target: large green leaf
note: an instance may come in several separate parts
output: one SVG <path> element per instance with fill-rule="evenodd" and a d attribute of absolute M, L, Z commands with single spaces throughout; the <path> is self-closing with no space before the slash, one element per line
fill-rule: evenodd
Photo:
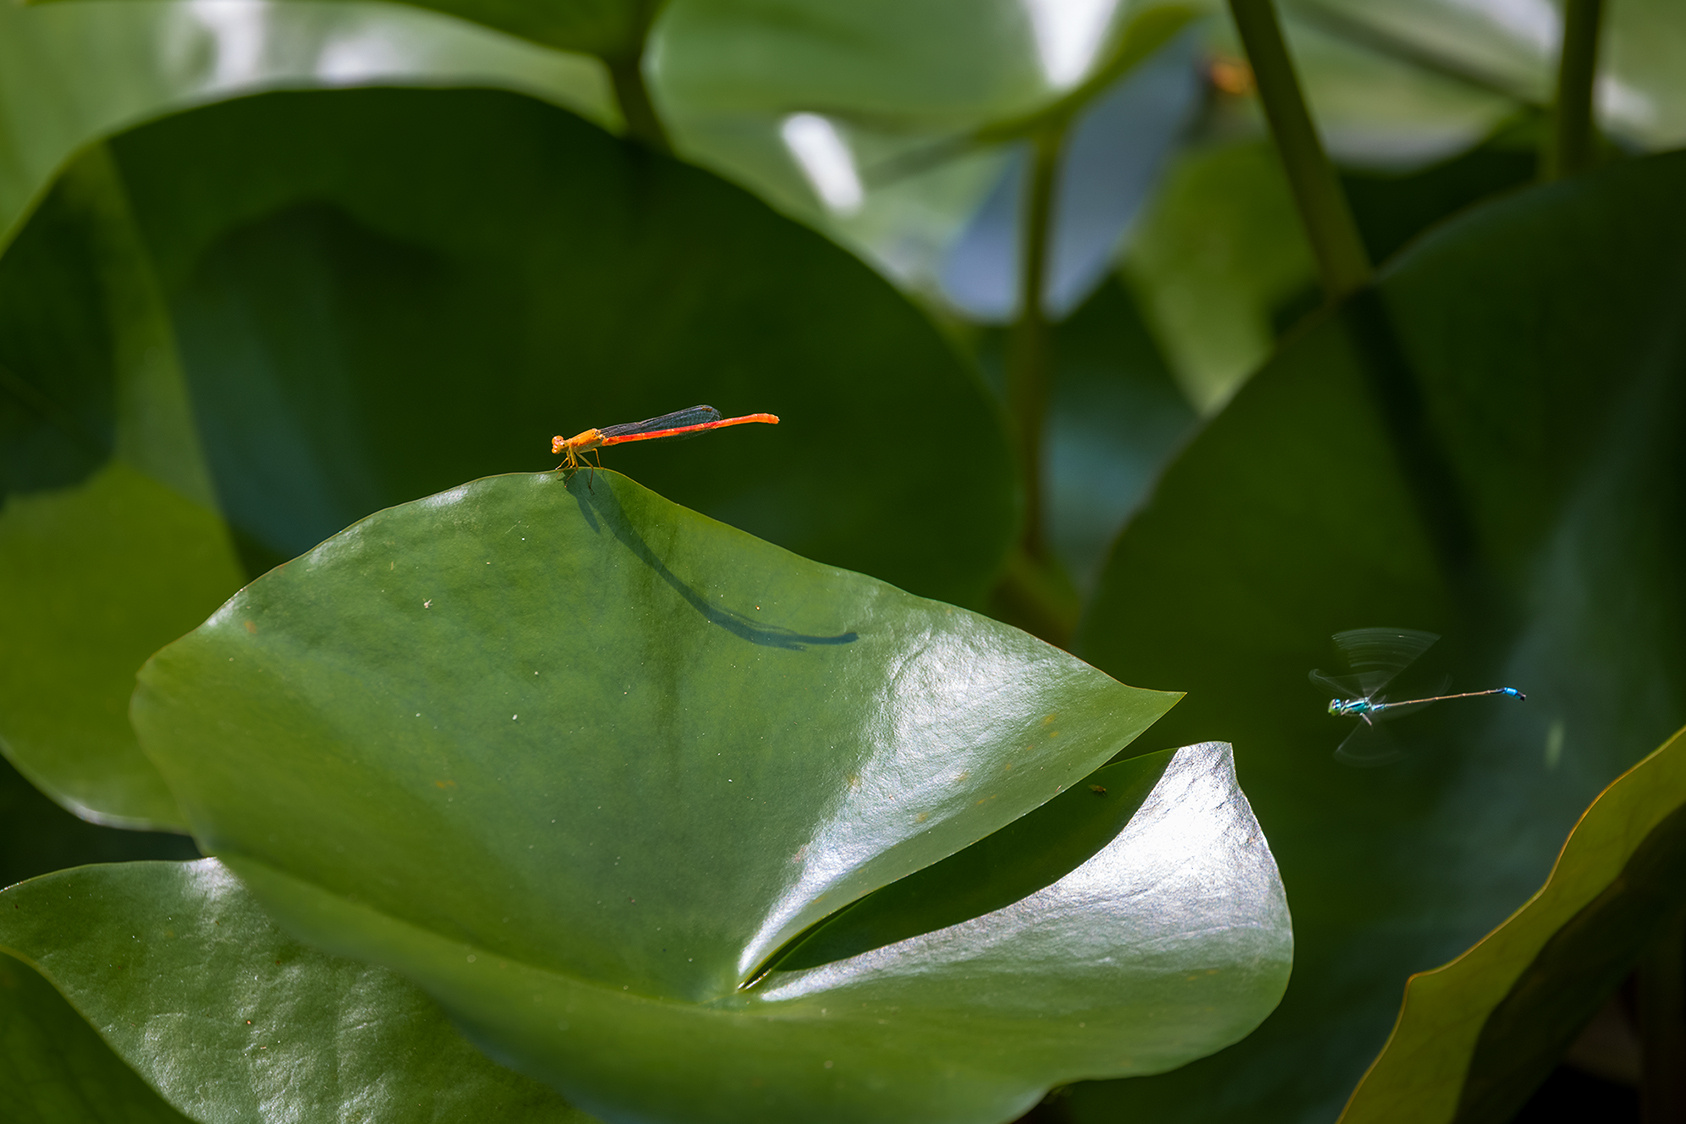
<path fill-rule="evenodd" d="M 1507 1121 L 1520 1107 L 1686 896 L 1686 734 L 1684 730 L 1618 779 L 1593 802 L 1570 835 L 1545 885 L 1503 925 L 1446 966 L 1412 976 L 1393 1035 L 1358 1087 L 1341 1119 L 1352 1124 L 1368 1121 Z"/>
<path fill-rule="evenodd" d="M 1136 738 L 1177 696 L 1126 687 L 1018 630 L 789 553 L 689 511 L 607 471 L 489 478 L 373 516 L 243 590 L 198 631 L 160 652 L 143 670 L 132 713 L 144 745 L 178 792 L 200 838 L 291 926 L 326 948 L 386 963 L 417 979 L 488 1044 L 602 1117 L 625 1120 L 998 1120 L 1028 1106 L 1049 1084 L 1086 1074 L 1161 1071 L 1244 1035 L 1276 1000 L 1287 973 L 1290 937 L 1275 870 L 1219 745 L 1143 758 L 1108 797 L 1082 789 L 1060 818 L 1105 820 L 1050 850 L 1078 866 L 1071 874 L 1032 862 L 1015 902 L 953 901 L 906 940 L 835 962 L 762 976 L 762 966 L 795 936 L 862 896 L 957 852 L 1059 795 Z M 1143 804 L 1114 841 L 1121 800 Z"/>
<path fill-rule="evenodd" d="M 1122 257 L 1122 268 L 1189 398 L 1203 409 L 1216 409 L 1268 356 L 1276 339 L 1321 302 L 1311 253 L 1275 152 L 1266 139 L 1247 139 L 1193 147 L 1171 172 Z M 1372 261 L 1384 262 L 1430 226 L 1485 198 L 1528 182 L 1534 175 L 1536 155 L 1524 144 L 1526 129 L 1507 130 L 1473 150 L 1407 174 L 1348 169 L 1341 178 Z"/>
<path fill-rule="evenodd" d="M 408 0 L 403 4 L 370 4 L 355 0 L 294 0 L 270 6 L 277 9 L 316 9 L 316 19 L 337 20 L 337 9 L 379 10 L 385 8 L 413 9 L 406 17 L 413 20 L 421 13 L 438 13 L 458 18 L 465 27 L 474 23 L 550 47 L 614 58 L 636 55 L 650 14 L 662 0 L 541 0 L 537 2 L 512 2 L 508 0 Z M 246 26 L 260 25 L 269 12 L 257 10 Z M 44 7 L 78 7 L 82 5 L 60 5 L 34 0 Z M 142 6 L 151 0 L 128 0 L 129 6 Z"/>
<path fill-rule="evenodd" d="M 967 136 L 1006 140 L 1026 136 L 1038 112 L 1059 101 L 1102 101 L 1113 78 L 1195 15 L 1220 13 L 1223 5 L 1205 0 L 1120 4 L 837 3 L 832 0 L 673 0 L 653 29 L 650 72 L 653 90 L 679 150 L 841 237 L 894 276 L 930 286 L 940 269 L 940 260 L 1003 173 L 998 152 L 980 152 Z M 1422 165 L 1475 143 L 1516 106 L 1512 99 L 1291 22 L 1297 62 L 1320 124 L 1338 156 L 1394 168 Z M 1120 164 L 1143 160 L 1158 128 L 1140 119 L 1114 137 L 1108 157 L 1065 169 L 1086 181 L 1063 189 L 1077 204 L 1140 190 Z M 1238 52 L 1226 19 L 1219 15 L 1196 32 L 1201 54 Z M 1162 116 L 1180 117 L 1175 96 L 1165 88 L 1155 93 Z M 812 150 L 791 129 L 799 113 L 806 131 L 829 135 Z M 1233 139 L 1235 121 L 1225 119 L 1216 131 Z"/>
<path fill-rule="evenodd" d="M 1015 270 L 1010 219 L 1023 166 L 1001 142 L 1024 138 L 1053 112 L 1075 120 L 1081 154 L 1068 145 L 1055 221 L 1062 229 L 1053 268 L 1078 288 L 1060 295 L 1063 309 L 1079 301 L 1160 161 L 1160 151 L 1180 129 L 1200 80 L 1191 59 L 1141 86 L 1095 118 L 1098 107 L 1192 17 L 1189 3 L 1057 5 L 979 3 L 842 4 L 802 0 L 683 0 L 667 9 L 652 38 L 652 83 L 678 150 L 837 237 L 905 286 L 937 295 L 981 272 L 985 291 L 1009 284 L 998 275 Z M 945 260 L 968 228 L 979 222 L 992 230 L 977 260 L 951 265 Z"/>
<path fill-rule="evenodd" d="M 924 0 L 916 5 L 886 0 L 845 3 L 821 0 L 678 0 L 667 5 L 652 31 L 652 78 L 660 100 L 686 115 L 723 116 L 807 109 L 909 130 L 958 131 L 1030 112 L 1079 85 L 1107 63 L 1132 12 L 1127 5 L 1101 3 L 1082 8 L 1025 4 L 1012 0 Z"/>
<path fill-rule="evenodd" d="M 1193 148 L 1176 163 L 1144 215 L 1122 258 L 1123 272 L 1189 400 L 1204 411 L 1220 405 L 1268 353 L 1274 338 L 1272 313 L 1314 281 L 1313 262 L 1275 151 L 1263 140 Z"/>
<path fill-rule="evenodd" d="M 1518 107 L 1515 98 L 1478 84 L 1461 81 L 1435 69 L 1373 49 L 1373 45 L 1330 34 L 1317 24 L 1293 18 L 1294 8 L 1285 5 L 1285 31 L 1312 115 L 1332 157 L 1343 165 L 1406 170 L 1444 159 L 1476 143 Z"/>
<path fill-rule="evenodd" d="M 962 603 L 982 596 L 1012 530 L 1011 476 L 1000 423 L 982 387 L 925 319 L 858 261 L 707 174 L 632 148 L 560 111 L 512 95 L 471 92 L 357 91 L 260 97 L 167 120 L 114 142 L 114 150 L 169 304 L 211 471 L 226 517 L 276 560 L 296 554 L 373 509 L 497 468 L 548 466 L 550 435 L 659 413 L 704 400 L 736 413 L 767 409 L 786 416 L 780 430 L 735 431 L 704 446 L 642 447 L 610 454 L 648 480 L 785 546 Z"/>
<path fill-rule="evenodd" d="M 0 1115 L 11 1124 L 185 1124 L 185 1119 L 132 1072 L 48 983 L 20 962 L 0 953 Z"/>
<path fill-rule="evenodd" d="M 1153 1119 L 1330 1120 L 1385 1039 L 1406 975 L 1444 963 L 1498 924 L 1539 886 L 1571 825 L 1597 792 L 1686 719 L 1686 596 L 1678 563 L 1686 520 L 1681 433 L 1686 230 L 1676 201 L 1686 186 L 1686 156 L 1637 161 L 1470 211 L 1412 246 L 1389 267 L 1378 289 L 1297 334 L 1187 448 L 1117 544 L 1078 650 L 1122 678 L 1190 686 L 1189 700 L 1166 723 L 1167 736 L 1186 741 L 1222 730 L 1240 748 L 1239 771 L 1279 857 L 1295 910 L 1300 951 L 1293 984 L 1273 1019 L 1241 1045 L 1164 1078 L 1077 1090 L 1079 1119 L 1105 1119 L 1122 1100 Z M 1349 770 L 1329 758 L 1346 731 L 1305 678 L 1311 667 L 1331 668 L 1331 632 L 1376 624 L 1442 632 L 1454 683 L 1466 689 L 1515 684 L 1529 700 L 1445 704 L 1395 727 L 1419 751 L 1394 769 Z"/>
<path fill-rule="evenodd" d="M 128 827 L 186 828 L 173 798 L 134 740 L 125 707 L 136 669 L 158 647 L 191 628 L 245 580 L 226 529 L 219 517 L 189 409 L 166 311 L 108 160 L 98 150 L 82 161 L 0 263 L 0 533 L 0 586 L 15 593 L 0 603 L 0 749 L 42 789 L 85 818 Z"/>
<path fill-rule="evenodd" d="M 0 1016 L 34 1016 L 7 1057 L 23 1082 L 56 1094 L 55 1066 L 74 1071 L 62 1080 L 92 1110 L 109 1098 L 122 1108 L 38 1116 L 43 1123 L 181 1121 L 175 1109 L 205 1124 L 281 1124 L 285 1121 L 365 1119 L 390 1124 L 474 1119 L 503 1124 L 589 1124 L 590 1117 L 571 1108 L 546 1087 L 497 1065 L 465 1041 L 435 1004 L 392 972 L 315 952 L 285 937 L 235 878 L 214 859 L 190 863 L 127 863 L 63 871 L 14 886 L 0 895 L 0 946 L 34 965 L 75 1007 L 74 1013 L 33 973 L 0 955 Z M 16 982 L 31 1007 L 6 1006 L 6 981 Z"/>
<path fill-rule="evenodd" d="M 372 3 L 201 4 L 186 0 L 131 0 L 127 2 L 0 6 L 0 247 L 5 244 L 72 154 L 122 129 L 199 104 L 268 89 L 365 85 L 491 85 L 527 91 L 604 121 L 616 119 L 606 76 L 596 60 L 548 51 L 404 5 Z"/>
<path fill-rule="evenodd" d="M 0 587 L 27 592 L 0 603 L 0 634 L 9 657 L 0 668 L 0 748 L 41 787 L 88 819 L 134 827 L 182 827 L 173 800 L 135 745 L 125 714 L 134 671 L 154 649 L 190 628 L 242 582 L 216 506 L 185 399 L 168 316 L 110 167 L 97 150 L 69 172 L 49 208 L 17 245 L 11 240 L 72 154 L 121 128 L 205 101 L 274 87 L 424 82 L 505 85 L 611 118 L 599 64 L 538 49 L 405 7 L 364 3 L 212 6 L 144 0 L 137 3 L 0 7 L 0 246 L 9 246 L 0 275 L 0 495 L 10 494 L 0 518 Z"/>
<path fill-rule="evenodd" d="M 374 509 L 512 465 L 549 466 L 549 437 L 709 400 L 729 409 L 782 411 L 783 427 L 733 431 L 704 443 L 618 450 L 610 457 L 699 506 L 792 546 L 955 601 L 980 600 L 1012 531 L 1011 470 L 998 416 L 978 380 L 908 302 L 847 254 L 705 173 L 635 150 L 558 110 L 503 93 L 367 92 L 273 95 L 187 114 L 137 131 L 81 162 L 0 263 L 0 420 L 4 425 L 6 507 L 0 511 L 0 576 L 23 594 L 0 605 L 0 739 L 23 772 L 81 814 L 134 825 L 181 826 L 172 798 L 135 747 L 124 716 L 133 673 L 150 652 L 192 627 L 251 575 L 300 552 Z"/>
<path fill-rule="evenodd" d="M 1541 106 L 1550 102 L 1562 30 L 1562 5 L 1512 3 L 1507 0 L 1290 0 L 1289 7 L 1314 25 L 1347 39 L 1386 48 L 1396 56 L 1414 61 L 1416 65 L 1460 77 L 1467 86 L 1507 91 Z M 1630 140 L 1656 147 L 1676 145 L 1686 138 L 1686 84 L 1677 61 L 1686 42 L 1686 29 L 1672 0 L 1630 0 L 1604 7 L 1597 106 L 1605 127 Z"/>

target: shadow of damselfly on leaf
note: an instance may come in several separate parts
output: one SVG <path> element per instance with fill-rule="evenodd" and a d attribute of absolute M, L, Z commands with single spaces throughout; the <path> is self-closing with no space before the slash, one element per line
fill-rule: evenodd
<path fill-rule="evenodd" d="M 1363 767 L 1388 764 L 1407 756 L 1396 738 L 1385 728 L 1386 724 L 1438 702 L 1487 696 L 1503 696 L 1521 700 L 1527 697 L 1514 687 L 1500 687 L 1457 693 L 1444 693 L 1451 682 L 1446 677 L 1419 697 L 1392 698 L 1389 689 L 1399 675 L 1410 667 L 1440 638 L 1436 633 L 1398 628 L 1363 628 L 1335 633 L 1332 640 L 1350 668 L 1350 675 L 1331 675 L 1314 669 L 1309 676 L 1314 685 L 1335 692 L 1328 705 L 1329 715 L 1357 719 L 1355 726 L 1335 751 L 1335 758 L 1346 764 Z"/>

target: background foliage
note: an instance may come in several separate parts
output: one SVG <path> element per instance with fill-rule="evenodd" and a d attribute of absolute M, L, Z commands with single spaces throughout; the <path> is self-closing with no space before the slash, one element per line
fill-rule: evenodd
<path fill-rule="evenodd" d="M 1663 0 L 1568 5 L 1594 14 L 1596 78 L 1577 96 L 1557 72 L 1579 43 L 1552 4 L 1285 2 L 1288 48 L 1375 280 L 1340 286 L 1301 221 L 1308 164 L 1279 154 L 1259 106 L 1280 96 L 1261 58 L 1256 82 L 1225 10 L 1200 4 L 860 3 L 784 0 L 403 5 L 327 0 L 61 0 L 0 10 L 0 739 L 0 880 L 14 914 L 63 890 L 80 905 L 39 922 L 0 919 L 6 1111 L 20 1120 L 275 1120 L 281 1103 L 373 1118 L 577 1119 L 579 1110 L 464 1043 L 435 999 L 505 1061 L 542 1035 L 489 1024 L 460 971 L 369 920 L 329 923 L 285 877 L 354 886 L 343 860 L 282 850 L 245 869 L 221 806 L 166 731 L 137 740 L 129 705 L 139 667 L 246 584 L 370 514 L 485 475 L 546 469 L 548 436 L 700 402 L 785 417 L 690 445 L 615 450 L 612 464 L 673 501 L 801 555 L 1029 629 L 1125 682 L 1189 695 L 1140 739 L 1096 735 L 1040 783 L 1014 778 L 1009 803 L 958 819 L 952 840 L 859 879 L 866 903 L 794 952 L 782 971 L 819 973 L 899 939 L 962 974 L 919 942 L 1018 902 L 1035 914 L 1092 868 L 1134 891 L 1106 843 L 1142 812 L 1177 746 L 1230 741 L 1236 758 L 1201 757 L 1218 791 L 1249 794 L 1271 851 L 1241 817 L 1233 853 L 1278 861 L 1295 926 L 1295 974 L 1277 1011 L 1243 1042 L 1157 1077 L 1128 1059 L 1030 1067 L 998 1087 L 963 1066 L 904 1104 L 1007 1120 L 1050 1084 L 1085 1076 L 1034 1111 L 1063 1119 L 1311 1120 L 1356 1119 L 1509 1119 L 1635 964 L 1606 1020 L 1666 1043 L 1680 964 L 1671 734 L 1686 722 L 1681 299 L 1686 20 Z M 1526 705 L 1443 707 L 1409 723 L 1410 759 L 1386 770 L 1347 771 L 1328 758 L 1341 732 L 1305 680 L 1336 630 L 1376 624 L 1436 630 L 1441 663 L 1462 688 L 1515 683 Z M 698 588 L 737 590 L 709 636 L 767 636 L 738 551 L 605 472 L 587 492 L 646 512 L 628 523 L 673 575 L 684 533 L 726 558 Z M 631 610 L 563 661 L 579 689 L 628 636 L 661 637 L 687 602 L 672 584 L 624 595 Z M 741 934 L 714 947 L 708 985 L 662 977 L 689 1002 L 722 1002 L 768 949 Z M 1170 1066 L 1230 1042 L 1274 1005 L 1282 981 L 1267 971 L 1237 991 L 1231 1029 L 1190 1043 Z M 704 1078 L 634 1056 L 623 1088 L 696 1099 Z M 551 1046 L 523 1064 L 610 1117 L 621 1094 L 555 1068 Z M 796 757 L 773 787 L 839 799 L 852 783 Z M 161 937 L 140 987 L 115 951 L 140 918 Z M 682 772 L 637 779 L 633 806 L 686 807 Z M 1639 1071 L 1633 1035 L 1615 1059 L 1584 1037 L 1569 1056 L 1610 1075 Z M 819 604 L 834 580 L 779 561 L 789 604 Z M 433 865 L 471 882 L 483 841 L 456 840 Z M 1563 121 L 1594 109 L 1584 160 L 1562 164 Z M 93 862 L 196 857 L 184 830 L 227 861 L 66 869 Z M 1594 856 L 1599 809 L 1645 807 Z M 196 738 L 263 741 L 276 731 L 245 717 Z M 231 1035 L 206 1014 L 231 1003 L 266 1012 Z M 1286 917 L 1266 892 L 1255 901 L 1282 938 L 1266 959 L 1285 968 Z M 1468 1001 L 1432 1007 L 1433 1035 L 1413 1021 L 1448 978 Z M 850 725 L 871 708 L 842 691 L 821 710 Z M 469 723 L 448 740 L 467 762 L 484 737 Z M 808 645 L 856 624 L 789 625 Z M 447 935 L 482 903 L 420 921 Z M 408 925 L 423 888 L 381 906 Z M 490 650 L 453 671 L 497 680 Z M 657 840 L 632 809 L 616 839 Z M 417 552 L 446 529 L 416 510 Z M 1018 634 L 967 613 L 992 647 Z M 172 1061 L 187 1049 L 215 1061 L 184 1077 Z M 1125 758 L 1018 822 L 1116 753 Z M 391 778 L 333 787 L 353 803 Z M 141 1016 L 170 1035 L 125 1036 Z"/>

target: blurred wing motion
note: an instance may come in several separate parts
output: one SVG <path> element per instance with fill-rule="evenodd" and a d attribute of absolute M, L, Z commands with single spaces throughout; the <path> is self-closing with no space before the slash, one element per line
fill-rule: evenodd
<path fill-rule="evenodd" d="M 1312 683 L 1335 696 L 1344 699 L 1354 699 L 1367 697 L 1357 676 L 1338 676 L 1330 675 L 1319 670 L 1312 670 L 1308 677 Z"/>
<path fill-rule="evenodd" d="M 1357 722 L 1353 729 L 1337 748 L 1334 754 L 1335 759 L 1343 764 L 1358 767 L 1371 767 L 1391 764 L 1404 759 L 1408 754 L 1398 740 L 1384 726 Z"/>
<path fill-rule="evenodd" d="M 1334 635 L 1335 646 L 1352 671 L 1349 675 L 1331 675 L 1315 669 L 1309 674 L 1311 682 L 1341 700 L 1383 701 L 1381 694 L 1399 673 L 1412 664 L 1439 639 L 1439 635 L 1425 631 L 1397 628 L 1368 628 L 1343 631 Z M 1407 756 L 1402 746 L 1380 724 L 1428 706 L 1428 702 L 1391 705 L 1360 718 L 1335 752 L 1335 758 L 1345 764 L 1362 767 L 1388 765 Z"/>
<path fill-rule="evenodd" d="M 1437 634 L 1424 631 L 1396 628 L 1366 628 L 1349 630 L 1333 634 L 1334 643 L 1352 671 L 1360 690 L 1357 697 L 1374 698 L 1402 671 L 1416 660 L 1440 638 Z"/>
<path fill-rule="evenodd" d="M 1359 721 L 1336 750 L 1335 758 L 1344 764 L 1362 767 L 1390 764 L 1409 756 L 1406 746 L 1384 726 L 1397 719 L 1417 712 L 1441 700 L 1431 699 L 1393 703 L 1370 713 L 1369 722 Z M 1450 682 L 1450 676 L 1441 676 L 1432 690 L 1436 693 L 1443 691 Z M 1323 677 L 1328 683 L 1334 683 L 1333 677 Z"/>

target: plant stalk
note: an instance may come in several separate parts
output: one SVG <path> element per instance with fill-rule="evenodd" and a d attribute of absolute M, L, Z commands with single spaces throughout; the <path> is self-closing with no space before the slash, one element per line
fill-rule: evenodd
<path fill-rule="evenodd" d="M 1372 275 L 1371 264 L 1342 187 L 1311 120 L 1271 0 L 1230 0 L 1230 9 L 1255 78 L 1258 93 L 1318 265 L 1326 297 L 1333 302 L 1365 286 Z"/>
<path fill-rule="evenodd" d="M 1594 96 L 1603 0 L 1567 0 L 1556 90 L 1552 110 L 1552 127 L 1542 156 L 1541 179 L 1555 180 L 1588 170 L 1596 160 L 1597 134 Z"/>
<path fill-rule="evenodd" d="M 615 94 L 625 123 L 626 134 L 653 150 L 669 156 L 672 152 L 671 142 L 652 101 L 642 70 L 642 51 L 632 56 L 606 60 Z"/>
<path fill-rule="evenodd" d="M 1054 559 L 1038 560 L 1030 558 L 1020 546 L 1009 553 L 1003 573 L 991 593 L 991 613 L 1055 646 L 1069 650 L 1080 617 L 1081 599 L 1064 569 Z"/>
<path fill-rule="evenodd" d="M 1018 318 L 1013 328 L 1006 365 L 1006 398 L 1017 440 L 1024 496 L 1023 549 L 1031 559 L 1045 560 L 1042 449 L 1052 383 L 1052 338 L 1043 302 L 1048 266 L 1056 170 L 1064 130 L 1046 129 L 1033 134 L 1029 183 L 1020 218 L 1020 281 Z"/>

